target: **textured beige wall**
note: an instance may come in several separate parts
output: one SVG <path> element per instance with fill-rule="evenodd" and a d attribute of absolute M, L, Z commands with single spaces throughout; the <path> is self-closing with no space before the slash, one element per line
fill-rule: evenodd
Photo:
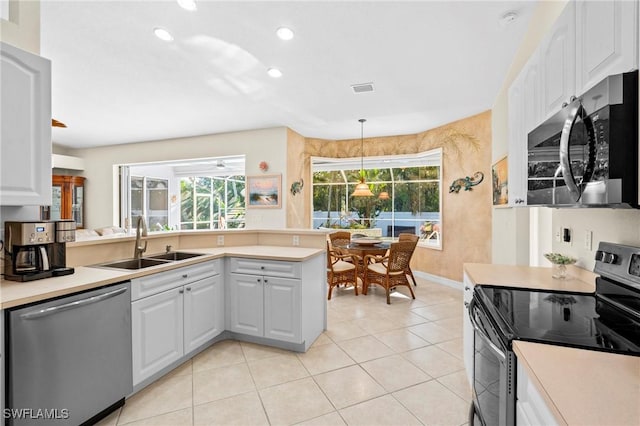
<path fill-rule="evenodd" d="M 414 256 L 413 265 L 414 269 L 458 281 L 462 281 L 462 264 L 466 262 L 491 262 L 491 111 L 483 113 L 417 134 L 364 139 L 364 156 L 373 156 L 416 153 L 438 148 L 443 148 L 443 250 L 438 250 L 418 247 Z M 288 176 L 302 176 L 305 183 L 302 193 L 290 198 L 287 207 L 287 227 L 309 227 L 311 222 L 311 177 L 310 156 L 317 156 L 341 158 L 359 157 L 361 148 L 360 139 L 335 141 L 305 138 L 292 131 L 288 132 Z M 484 172 L 485 180 L 471 191 L 461 191 L 457 194 L 448 192 L 449 186 L 454 179 L 473 175 L 477 171 Z"/>

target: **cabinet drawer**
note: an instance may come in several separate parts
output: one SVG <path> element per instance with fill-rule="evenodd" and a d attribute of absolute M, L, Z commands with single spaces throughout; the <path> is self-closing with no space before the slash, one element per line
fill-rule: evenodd
<path fill-rule="evenodd" d="M 216 275 L 220 273 L 222 264 L 220 259 L 210 261 L 201 263 L 138 278 L 132 279 L 132 300 L 136 300 L 146 297 L 198 280 L 211 276 Z"/>
<path fill-rule="evenodd" d="M 229 272 L 236 273 L 254 275 L 261 275 L 274 277 L 293 278 L 301 278 L 301 262 L 296 262 L 278 261 L 241 258 L 229 258 Z"/>

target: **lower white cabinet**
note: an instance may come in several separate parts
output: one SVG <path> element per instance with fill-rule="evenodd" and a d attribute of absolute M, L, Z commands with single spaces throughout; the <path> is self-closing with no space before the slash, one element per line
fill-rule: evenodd
<path fill-rule="evenodd" d="M 474 287 L 470 279 L 466 273 L 464 273 L 463 284 L 464 288 L 463 299 L 463 358 L 468 380 L 471 386 L 473 386 L 474 351 L 474 330 L 470 320 L 468 305 L 470 304 L 473 297 L 473 291 Z"/>
<path fill-rule="evenodd" d="M 230 274 L 229 283 L 229 296 L 230 330 L 239 333 L 297 343 L 301 343 L 301 319 L 300 280 L 274 277 L 239 274 Z"/>
<path fill-rule="evenodd" d="M 227 329 L 236 334 L 236 339 L 245 336 L 254 336 L 253 341 L 305 352 L 325 328 L 326 320 L 326 290 L 324 256 L 319 255 L 300 262 L 282 261 L 233 257 L 227 259 L 226 297 Z"/>
<path fill-rule="evenodd" d="M 133 384 L 136 385 L 189 354 L 224 331 L 224 286 L 219 271 L 215 268 L 219 263 L 210 262 L 144 277 L 140 282 L 132 279 L 132 287 L 143 285 L 145 296 L 132 301 Z M 174 288 L 165 289 L 168 285 L 167 274 L 177 277 L 174 281 Z M 209 266 L 209 277 L 202 278 L 204 264 Z M 160 292 L 152 293 L 154 277 L 157 281 Z M 195 275 L 194 281 L 189 280 L 189 274 Z"/>
<path fill-rule="evenodd" d="M 558 424 L 536 386 L 532 381 L 521 361 L 517 365 L 517 391 L 516 414 L 516 426 L 535 426 L 539 425 L 554 426 Z"/>

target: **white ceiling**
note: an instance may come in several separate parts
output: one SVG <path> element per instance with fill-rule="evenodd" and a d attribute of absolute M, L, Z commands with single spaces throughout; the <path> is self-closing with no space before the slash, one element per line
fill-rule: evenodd
<path fill-rule="evenodd" d="M 526 30 L 534 5 L 533 1 L 348 1 L 226 2 L 197 0 L 197 11 L 191 13 L 179 7 L 176 1 L 41 1 L 41 55 L 52 60 L 52 116 L 68 125 L 66 129 L 53 128 L 53 143 L 78 148 L 281 126 L 289 127 L 305 136 L 332 139 L 360 138 L 358 118 L 365 117 L 364 137 L 410 134 L 423 131 L 491 108 L 516 50 Z M 284 25 L 294 29 L 295 37 L 290 42 L 277 39 L 275 29 Z M 153 27 L 164 27 L 173 34 L 173 42 L 164 42 L 153 36 Z M 371 82 L 376 92 L 354 95 L 350 85 Z M 499 21 L 507 11 L 516 11 L 520 18 L 506 26 Z M 266 74 L 267 67 L 281 68 L 284 76 L 275 80 Z"/>

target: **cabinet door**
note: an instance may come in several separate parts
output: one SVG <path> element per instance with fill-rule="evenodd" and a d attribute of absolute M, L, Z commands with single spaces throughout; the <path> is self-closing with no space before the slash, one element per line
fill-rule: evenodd
<path fill-rule="evenodd" d="M 134 386 L 182 357 L 183 353 L 183 289 L 180 287 L 146 298 L 132 302 L 133 382 Z"/>
<path fill-rule="evenodd" d="M 50 61 L 19 49 L 5 43 L 0 43 L 0 85 L 2 92 L 0 107 L 0 138 L 2 145 L 0 152 L 0 205 L 14 206 L 23 205 L 51 205 L 51 65 Z"/>
<path fill-rule="evenodd" d="M 264 319 L 263 315 L 264 311 L 263 300 L 263 278 L 260 276 L 237 274 L 229 274 L 229 304 L 230 330 L 236 332 L 256 336 L 264 336 Z"/>
<path fill-rule="evenodd" d="M 468 380 L 470 385 L 473 385 L 474 351 L 474 330 L 470 320 L 468 305 L 471 301 L 473 296 L 473 285 L 465 272 L 463 282 L 464 287 L 463 300 L 463 358 Z"/>
<path fill-rule="evenodd" d="M 527 178 L 527 135 L 524 129 L 524 102 L 523 87 L 524 75 L 520 74 L 514 81 L 510 87 L 508 93 L 508 165 L 507 169 L 508 177 L 508 203 L 512 206 L 522 206 L 526 204 Z"/>
<path fill-rule="evenodd" d="M 301 281 L 297 280 L 280 278 L 264 277 L 264 337 L 284 341 L 301 343 Z"/>
<path fill-rule="evenodd" d="M 526 426 L 535 425 L 556 426 L 558 423 L 540 392 L 530 377 L 522 362 L 517 362 L 517 390 L 516 413 L 516 423 L 518 426 L 522 425 Z"/>
<path fill-rule="evenodd" d="M 224 299 L 222 282 L 219 275 L 213 277 L 207 278 L 184 286 L 184 352 L 187 354 L 221 333 L 224 329 Z"/>
<path fill-rule="evenodd" d="M 636 68 L 638 63 L 637 52 L 638 41 L 637 30 L 637 1 L 619 0 L 610 0 L 606 1 L 576 1 L 576 23 L 577 93 L 581 94 L 609 75 L 626 72 Z"/>
<path fill-rule="evenodd" d="M 540 51 L 536 50 L 531 57 L 521 72 L 523 76 L 523 119 L 525 135 L 528 135 L 528 133 L 540 124 L 542 116 L 541 98 L 540 89 L 541 85 L 540 68 L 540 63 L 539 59 Z"/>
<path fill-rule="evenodd" d="M 560 110 L 564 102 L 568 103 L 571 96 L 575 94 L 575 6 L 574 2 L 568 2 L 564 10 L 540 45 L 540 53 L 542 96 L 542 119 L 546 118 Z"/>

